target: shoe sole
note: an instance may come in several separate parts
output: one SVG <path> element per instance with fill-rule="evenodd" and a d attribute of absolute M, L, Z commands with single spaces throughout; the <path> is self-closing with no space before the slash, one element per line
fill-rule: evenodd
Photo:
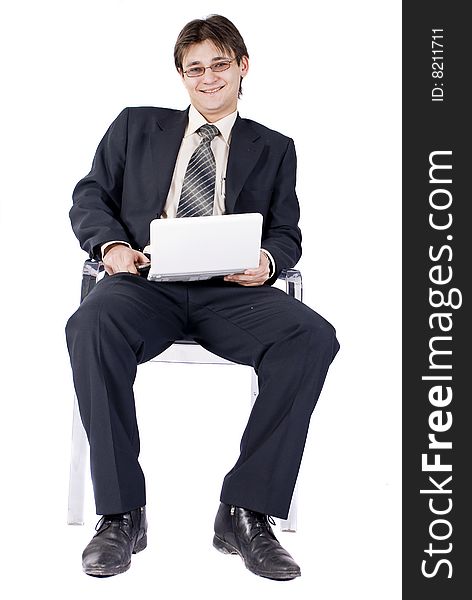
<path fill-rule="evenodd" d="M 247 569 L 257 575 L 262 577 L 281 581 L 284 580 L 290 580 L 300 576 L 302 572 L 298 571 L 289 572 L 285 571 L 277 572 L 267 572 L 254 569 L 249 567 L 245 559 L 241 554 L 238 549 L 228 542 L 219 537 L 215 533 L 213 540 L 213 546 L 219 551 L 224 554 L 239 555 L 243 561 Z"/>
<path fill-rule="evenodd" d="M 84 572 L 88 575 L 96 577 L 108 577 L 120 574 L 126 572 L 130 567 L 131 561 L 125 565 L 114 568 L 99 567 L 83 568 Z M 147 533 L 139 540 L 132 552 L 132 554 L 136 554 L 144 550 L 147 546 Z"/>

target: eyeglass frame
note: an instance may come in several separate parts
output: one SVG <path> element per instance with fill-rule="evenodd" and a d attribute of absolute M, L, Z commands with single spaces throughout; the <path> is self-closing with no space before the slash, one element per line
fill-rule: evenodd
<path fill-rule="evenodd" d="M 188 78 L 192 78 L 201 77 L 205 74 L 207 69 L 211 69 L 213 73 L 223 72 L 229 69 L 233 61 L 237 60 L 238 57 L 234 57 L 233 59 L 222 59 L 217 61 L 213 64 L 205 67 L 201 66 L 195 65 L 190 66 L 187 70 L 183 70 L 182 73 L 187 75 Z M 187 73 L 190 68 L 203 68 L 204 72 L 199 75 L 188 75 Z M 213 71 L 213 67 L 217 64 L 223 62 L 228 63 L 228 67 L 220 71 Z"/>

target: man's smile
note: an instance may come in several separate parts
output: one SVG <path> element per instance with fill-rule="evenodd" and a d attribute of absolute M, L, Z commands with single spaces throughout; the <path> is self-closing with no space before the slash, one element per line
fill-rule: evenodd
<path fill-rule="evenodd" d="M 219 87 L 208 90 L 199 90 L 202 92 L 206 94 L 214 94 L 220 90 L 224 87 L 226 87 L 223 85 L 219 86 Z"/>

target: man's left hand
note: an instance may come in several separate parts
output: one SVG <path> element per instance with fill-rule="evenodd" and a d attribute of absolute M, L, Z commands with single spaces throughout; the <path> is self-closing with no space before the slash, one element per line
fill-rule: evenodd
<path fill-rule="evenodd" d="M 259 286 L 264 284 L 269 277 L 270 267 L 269 260 L 265 254 L 261 250 L 260 257 L 259 267 L 255 269 L 247 269 L 244 273 L 228 275 L 224 277 L 224 281 L 234 282 L 244 286 Z"/>

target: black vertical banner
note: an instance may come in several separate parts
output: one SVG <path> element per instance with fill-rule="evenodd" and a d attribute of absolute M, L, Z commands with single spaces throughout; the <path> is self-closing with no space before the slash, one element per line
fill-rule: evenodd
<path fill-rule="evenodd" d="M 472 107 L 468 91 L 471 87 L 472 25 L 466 15 L 467 3 L 430 1 L 403 2 L 403 232 L 403 432 L 403 598 L 408 599 L 462 599 L 472 597 L 472 400 L 471 299 L 472 253 L 472 197 L 470 180 L 472 176 Z"/>

